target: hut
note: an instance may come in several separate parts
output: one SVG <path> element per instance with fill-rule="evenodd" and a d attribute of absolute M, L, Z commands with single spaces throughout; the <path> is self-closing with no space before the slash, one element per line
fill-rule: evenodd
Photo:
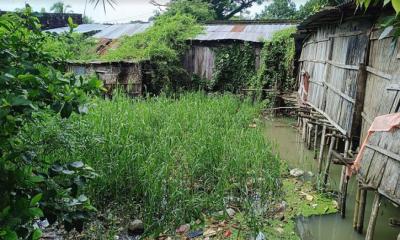
<path fill-rule="evenodd" d="M 299 83 L 300 121 L 302 129 L 303 138 L 311 148 L 314 139 L 314 149 L 317 149 L 317 138 L 321 139 L 318 158 L 321 172 L 324 156 L 324 148 L 329 139 L 329 149 L 324 169 L 324 184 L 326 184 L 331 162 L 343 165 L 339 197 L 342 217 L 345 217 L 347 186 L 349 177 L 347 169 L 351 168 L 362 139 L 369 137 L 368 130 L 375 119 L 387 114 L 400 112 L 400 83 L 399 40 L 393 38 L 393 33 L 380 27 L 379 20 L 395 13 L 390 7 L 383 8 L 376 6 L 370 8 L 366 11 L 359 9 L 353 2 L 349 1 L 337 6 L 325 8 L 298 24 L 297 45 L 301 49 L 297 77 Z M 375 132 L 365 142 L 365 151 L 360 151 L 360 164 L 357 176 L 359 187 L 357 191 L 355 211 L 353 225 L 357 231 L 362 232 L 367 190 L 374 191 L 376 195 L 368 228 L 366 239 L 372 239 L 374 234 L 374 226 L 377 218 L 380 202 L 383 197 L 388 199 L 395 204 L 400 204 L 400 155 L 399 151 L 400 133 L 398 126 L 387 132 Z"/>
<path fill-rule="evenodd" d="M 190 48 L 186 53 L 184 59 L 184 67 L 188 73 L 196 75 L 203 79 L 211 80 L 213 76 L 216 53 L 216 49 L 236 43 L 249 43 L 254 49 L 256 58 L 255 63 L 256 67 L 258 67 L 260 62 L 260 54 L 264 41 L 271 39 L 274 33 L 281 30 L 296 26 L 297 22 L 292 20 L 258 20 L 254 21 L 218 21 L 208 22 L 205 26 L 205 32 L 188 41 Z"/>
<path fill-rule="evenodd" d="M 142 95 L 152 76 L 151 65 L 149 62 L 145 61 L 140 62 L 130 61 L 115 61 L 109 62 L 93 61 L 91 62 L 69 62 L 68 65 L 67 70 L 78 75 L 96 75 L 99 79 L 103 81 L 104 86 L 107 90 L 107 95 L 111 96 L 114 89 L 119 88 L 125 90 L 128 95 L 134 97 L 142 96 Z"/>

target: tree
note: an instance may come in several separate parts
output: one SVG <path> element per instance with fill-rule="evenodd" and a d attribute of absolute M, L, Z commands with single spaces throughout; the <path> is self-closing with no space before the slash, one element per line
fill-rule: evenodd
<path fill-rule="evenodd" d="M 328 0 L 310 0 L 305 3 L 305 4 L 300 6 L 299 10 L 297 12 L 297 18 L 300 19 L 304 19 L 318 11 L 322 8 L 330 4 Z"/>
<path fill-rule="evenodd" d="M 266 19 L 294 19 L 297 17 L 296 14 L 296 8 L 295 3 L 291 0 L 274 0 L 270 5 L 266 6 L 264 10 L 260 13 L 262 14 L 257 15 L 257 18 Z"/>
<path fill-rule="evenodd" d="M 73 12 L 72 11 L 67 9 L 71 9 L 71 6 L 69 5 L 65 5 L 64 2 L 60 2 L 62 1 L 54 3 L 50 9 L 50 11 L 54 12 L 55 13 L 59 13 L 64 14 L 69 12 Z"/>
<path fill-rule="evenodd" d="M 242 12 L 250 7 L 254 4 L 261 4 L 265 0 L 172 0 L 171 3 L 166 5 L 158 3 L 157 0 L 152 0 L 150 1 L 153 5 L 161 7 L 167 7 L 175 2 L 185 2 L 189 5 L 195 2 L 202 2 L 208 4 L 210 10 L 214 12 L 215 20 L 226 20 L 231 18 L 237 14 Z"/>
<path fill-rule="evenodd" d="M 182 14 L 188 14 L 193 16 L 197 21 L 202 22 L 215 19 L 215 15 L 208 4 L 205 2 L 201 0 L 194 0 L 190 1 L 184 0 L 177 0 L 168 5 L 167 11 L 163 15 L 173 16 L 179 13 Z"/>

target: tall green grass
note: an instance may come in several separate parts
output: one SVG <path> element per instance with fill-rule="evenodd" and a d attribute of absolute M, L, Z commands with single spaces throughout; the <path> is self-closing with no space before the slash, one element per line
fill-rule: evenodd
<path fill-rule="evenodd" d="M 279 159 L 271 153 L 271 146 L 265 142 L 261 129 L 249 127 L 260 112 L 260 107 L 240 100 L 230 95 L 209 97 L 201 93 L 184 94 L 177 99 L 161 97 L 144 100 L 134 100 L 119 96 L 111 100 L 96 100 L 88 115 L 81 117 L 76 116 L 69 120 L 48 122 L 44 127 L 36 126 L 30 136 L 41 136 L 37 139 L 51 139 L 52 149 L 47 149 L 45 154 L 50 161 L 82 161 L 92 166 L 100 176 L 90 183 L 88 191 L 96 206 L 106 208 L 111 202 L 126 206 L 126 213 L 138 217 L 142 217 L 149 226 L 156 228 L 174 226 L 196 219 L 203 213 L 208 214 L 221 210 L 229 205 L 237 207 L 245 212 L 249 212 L 249 203 L 259 199 L 267 201 L 278 191 L 280 171 Z"/>

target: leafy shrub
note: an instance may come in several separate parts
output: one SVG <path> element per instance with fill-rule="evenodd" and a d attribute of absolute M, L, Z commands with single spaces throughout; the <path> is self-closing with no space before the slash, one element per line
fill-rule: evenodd
<path fill-rule="evenodd" d="M 96 44 L 97 44 L 95 40 L 87 37 L 82 34 L 76 33 L 69 33 L 53 34 L 47 33 L 43 47 L 43 51 L 49 53 L 55 58 L 62 61 L 69 60 L 91 60 L 99 58 L 96 53 Z"/>
<path fill-rule="evenodd" d="M 60 126 L 51 131 L 64 132 L 68 142 L 75 142 L 83 147 L 73 149 L 62 147 L 48 154 L 47 159 L 56 159 L 63 158 L 66 163 L 70 159 L 85 160 L 95 167 L 100 176 L 89 183 L 89 194 L 99 207 L 105 208 L 116 203 L 125 207 L 125 217 L 143 217 L 149 230 L 172 227 L 198 219 L 202 213 L 210 214 L 223 209 L 229 205 L 235 205 L 249 215 L 253 207 L 247 204 L 260 199 L 262 205 L 278 193 L 280 170 L 280 164 L 277 157 L 271 153 L 271 146 L 266 143 L 261 130 L 249 127 L 261 110 L 260 106 L 242 102 L 230 95 L 207 97 L 201 93 L 183 95 L 176 99 L 161 97 L 144 100 L 133 100 L 122 97 L 116 97 L 112 100 L 96 100 L 95 108 L 83 117 L 74 117 L 60 124 L 48 124 L 44 126 Z M 85 140 L 76 141 L 87 134 L 97 141 L 88 144 Z"/>
<path fill-rule="evenodd" d="M 32 17 L 30 8 L 26 8 L 20 15 L 12 14 L 7 14 L 0 16 L 0 239 L 7 239 L 27 238 L 38 239 L 41 234 L 40 229 L 33 229 L 33 221 L 43 217 L 49 217 L 49 211 L 61 221 L 69 219 L 72 223 L 78 216 L 74 214 L 80 212 L 84 214 L 91 209 L 90 204 L 84 196 L 80 197 L 78 189 L 74 191 L 68 188 L 75 185 L 74 180 L 80 177 L 88 177 L 92 173 L 91 169 L 87 169 L 84 164 L 77 162 L 56 167 L 61 171 L 56 173 L 52 172 L 53 166 L 49 163 L 41 160 L 41 156 L 36 154 L 35 150 L 26 146 L 20 136 L 21 128 L 28 123 L 34 121 L 39 121 L 38 116 L 43 112 L 59 113 L 64 118 L 69 117 L 73 111 L 80 113 L 86 111 L 84 105 L 87 93 L 96 91 L 101 87 L 101 83 L 96 79 L 89 79 L 79 78 L 72 75 L 64 75 L 54 67 L 55 63 L 54 57 L 43 51 L 46 40 L 46 34 L 42 32 L 37 18 Z M 68 206 L 69 201 L 79 201 L 75 207 Z M 68 199 L 68 203 L 64 200 Z"/>

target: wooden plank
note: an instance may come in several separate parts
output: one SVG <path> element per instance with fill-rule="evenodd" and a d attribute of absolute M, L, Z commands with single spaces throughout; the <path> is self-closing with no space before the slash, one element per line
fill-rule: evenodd
<path fill-rule="evenodd" d="M 385 79 L 388 80 L 392 80 L 392 75 L 390 74 L 388 74 L 377 69 L 369 66 L 366 67 L 367 72 L 371 73 L 375 75 Z"/>
<path fill-rule="evenodd" d="M 355 99 L 354 99 L 337 89 L 328 83 L 324 83 L 324 85 L 325 85 L 331 90 L 336 93 L 341 97 L 346 100 L 354 104 L 355 103 Z"/>
<path fill-rule="evenodd" d="M 339 63 L 329 60 L 328 59 L 327 63 L 333 66 L 344 69 L 355 70 L 359 70 L 359 66 L 355 65 L 348 65 Z"/>

